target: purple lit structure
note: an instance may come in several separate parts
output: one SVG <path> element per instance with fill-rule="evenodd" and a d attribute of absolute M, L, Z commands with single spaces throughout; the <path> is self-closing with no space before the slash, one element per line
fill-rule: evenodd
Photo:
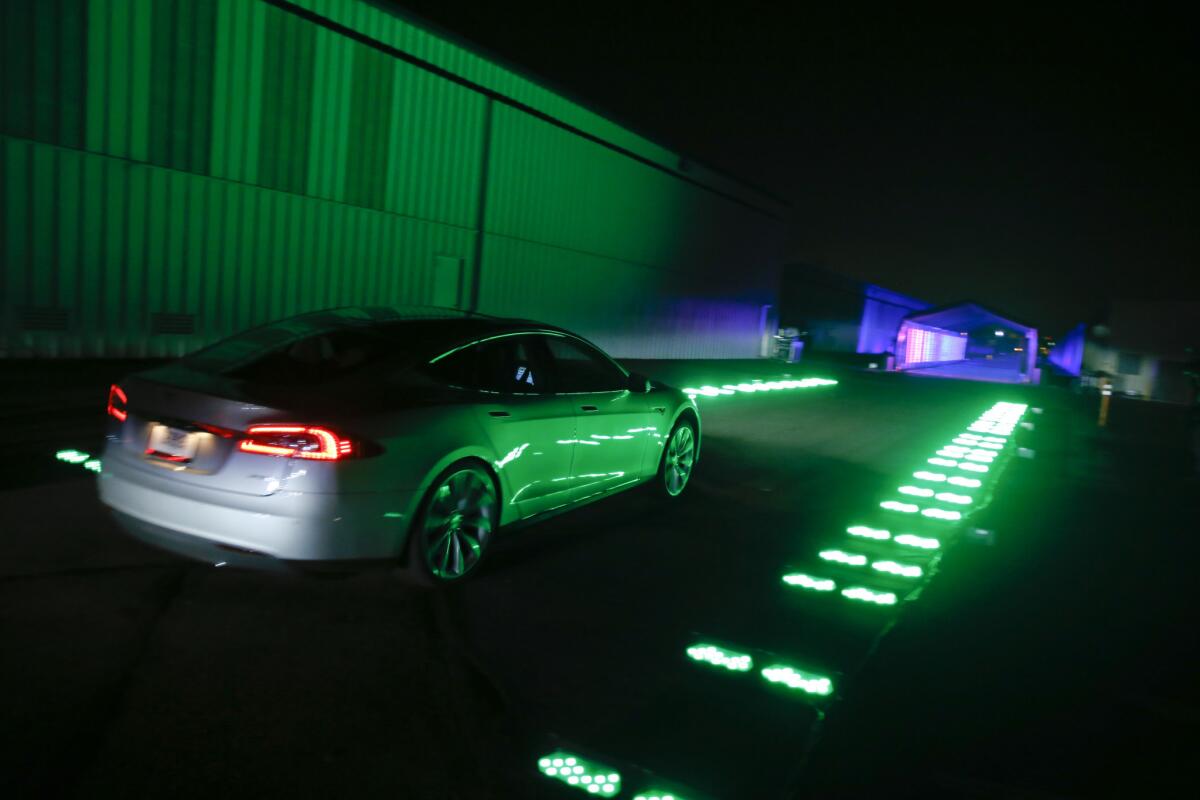
<path fill-rule="evenodd" d="M 1038 339 L 1037 330 L 973 302 L 964 303 L 911 313 L 900 320 L 896 334 L 893 369 L 918 375 L 1010 383 L 1037 383 L 1040 377 L 1037 365 Z"/>
<path fill-rule="evenodd" d="M 1085 323 L 1080 323 L 1063 337 L 1059 339 L 1056 346 L 1049 354 L 1049 361 L 1063 373 L 1075 377 L 1080 376 L 1086 340 L 1086 327 Z"/>
<path fill-rule="evenodd" d="M 931 308 L 930 304 L 876 285 L 867 284 L 864 288 L 864 300 L 857 347 L 857 353 L 874 354 L 891 353 L 901 322 L 910 315 Z"/>

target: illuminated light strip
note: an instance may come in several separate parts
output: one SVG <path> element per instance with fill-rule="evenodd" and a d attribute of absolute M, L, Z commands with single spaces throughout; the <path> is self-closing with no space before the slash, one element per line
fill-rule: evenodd
<path fill-rule="evenodd" d="M 960 447 L 945 447 L 935 452 L 939 456 L 953 458 L 961 458 L 970 451 L 966 448 Z"/>
<path fill-rule="evenodd" d="M 978 446 L 980 444 L 978 440 L 970 439 L 961 436 L 955 438 L 952 440 L 954 444 L 970 447 Z"/>
<path fill-rule="evenodd" d="M 894 605 L 897 599 L 895 594 L 890 592 L 878 592 L 862 587 L 854 587 L 841 590 L 841 593 L 846 598 L 879 605 Z"/>
<path fill-rule="evenodd" d="M 538 767 L 542 774 L 593 794 L 613 796 L 620 792 L 621 778 L 619 774 L 605 766 L 562 751 L 558 751 L 538 759 Z"/>
<path fill-rule="evenodd" d="M 989 450 L 999 450 L 1003 449 L 1004 445 L 998 443 L 985 441 L 981 441 L 977 443 L 978 448 L 983 448 Z"/>
<path fill-rule="evenodd" d="M 942 482 L 947 481 L 947 475 L 940 473 L 936 473 L 922 470 L 913 473 L 913 477 L 920 480 L 935 482 Z"/>
<path fill-rule="evenodd" d="M 948 467 L 953 467 L 958 466 L 958 462 L 955 460 L 943 458 L 927 458 L 927 463 L 934 465 Z"/>
<path fill-rule="evenodd" d="M 931 489 L 906 485 L 898 488 L 900 493 L 908 495 L 928 498 L 934 496 L 934 491 Z"/>
<path fill-rule="evenodd" d="M 947 482 L 954 485 L 969 488 L 977 488 L 982 485 L 980 480 L 972 478 L 954 476 L 949 478 Z"/>
<path fill-rule="evenodd" d="M 55 459 L 74 465 L 80 465 L 87 470 L 96 473 L 102 472 L 102 463 L 100 459 L 94 458 L 85 452 L 71 449 L 57 451 L 55 454 Z"/>
<path fill-rule="evenodd" d="M 989 468 L 983 464 L 967 462 L 956 465 L 963 470 L 984 473 L 989 471 Z"/>
<path fill-rule="evenodd" d="M 650 790 L 650 793 L 641 793 L 634 796 L 633 800 L 684 800 L 686 799 L 672 793 L 666 793 L 656 790 Z"/>
<path fill-rule="evenodd" d="M 733 671 L 745 672 L 750 670 L 754 664 L 750 655 L 733 651 L 709 643 L 698 643 L 688 647 L 686 651 L 689 658 L 701 662 Z"/>
<path fill-rule="evenodd" d="M 884 560 L 872 563 L 872 568 L 879 571 L 907 578 L 915 578 L 919 577 L 923 574 L 923 570 L 919 566 L 911 565 L 904 565 L 897 562 Z"/>
<path fill-rule="evenodd" d="M 843 551 L 834 549 L 835 550 L 825 550 L 818 553 L 819 557 L 824 560 L 843 564 L 851 566 L 863 566 L 867 564 L 867 559 L 865 555 L 847 553 Z"/>
<path fill-rule="evenodd" d="M 880 507 L 886 510 L 890 510 L 905 513 L 917 513 L 921 508 L 915 504 L 904 503 L 899 501 L 889 500 L 880 503 Z"/>
<path fill-rule="evenodd" d="M 989 436 L 991 437 L 982 437 L 981 441 L 987 443 L 993 443 L 1004 444 L 1007 440 L 1002 437 Z"/>
<path fill-rule="evenodd" d="M 699 387 L 686 387 L 681 390 L 693 398 L 699 396 L 712 397 L 733 395 L 739 393 L 749 393 L 798 389 L 837 385 L 838 381 L 830 379 L 818 378 L 807 378 L 803 379 L 794 379 L 746 382 L 735 384 L 725 384 L 720 387 L 705 384 Z"/>
<path fill-rule="evenodd" d="M 827 677 L 802 671 L 786 665 L 778 664 L 763 669 L 761 673 L 763 678 L 769 682 L 783 685 L 812 695 L 827 696 L 833 692 L 833 682 Z"/>
<path fill-rule="evenodd" d="M 857 525 L 847 528 L 847 532 L 851 535 L 866 538 L 877 540 L 886 540 L 890 538 L 890 532 L 884 529 L 877 529 L 866 526 Z"/>
<path fill-rule="evenodd" d="M 955 511 L 951 511 L 938 508 L 928 508 L 921 512 L 923 516 L 930 518 L 946 521 L 956 521 L 962 518 L 961 512 Z"/>
<path fill-rule="evenodd" d="M 984 438 L 974 433 L 960 433 L 959 438 L 971 440 L 979 440 Z"/>
<path fill-rule="evenodd" d="M 898 544 L 927 550 L 938 549 L 941 543 L 936 539 L 918 536 L 910 534 L 902 534 L 894 537 L 893 541 Z"/>
<path fill-rule="evenodd" d="M 970 504 L 973 500 L 971 496 L 948 492 L 942 492 L 935 495 L 936 500 L 962 505 Z"/>
<path fill-rule="evenodd" d="M 782 579 L 787 585 L 820 592 L 826 592 L 834 590 L 836 586 L 835 582 L 831 579 L 825 579 L 817 578 L 801 573 L 785 574 Z"/>
<path fill-rule="evenodd" d="M 995 460 L 995 454 L 986 451 L 977 453 L 973 452 L 966 455 L 965 460 L 984 463 L 990 463 Z"/>

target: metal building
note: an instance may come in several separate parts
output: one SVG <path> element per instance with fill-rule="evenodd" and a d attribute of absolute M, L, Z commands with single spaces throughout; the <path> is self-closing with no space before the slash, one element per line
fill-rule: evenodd
<path fill-rule="evenodd" d="M 0 118 L 0 236 L 0 356 L 173 356 L 257 323 L 313 308 L 351 304 L 431 303 L 536 318 L 574 328 L 619 355 L 650 357 L 746 357 L 759 355 L 767 306 L 775 303 L 781 207 L 775 199 L 694 163 L 384 8 L 358 0 L 8 0 L 3 4 Z"/>

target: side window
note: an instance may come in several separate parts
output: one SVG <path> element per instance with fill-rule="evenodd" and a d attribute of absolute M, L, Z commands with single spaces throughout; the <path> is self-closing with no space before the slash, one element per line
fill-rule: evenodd
<path fill-rule="evenodd" d="M 423 371 L 439 382 L 453 387 L 472 389 L 478 388 L 476 348 L 464 348 L 429 365 Z"/>
<path fill-rule="evenodd" d="M 627 388 L 628 380 L 625 374 L 609 359 L 597 350 L 577 340 L 558 336 L 544 336 L 544 340 L 552 358 L 555 384 L 555 391 L 565 393 L 617 391 Z"/>
<path fill-rule="evenodd" d="M 456 352 L 429 366 L 429 373 L 438 380 L 452 386 L 506 394 L 537 394 L 546 391 L 542 355 L 534 336 L 508 336 L 490 340 Z"/>

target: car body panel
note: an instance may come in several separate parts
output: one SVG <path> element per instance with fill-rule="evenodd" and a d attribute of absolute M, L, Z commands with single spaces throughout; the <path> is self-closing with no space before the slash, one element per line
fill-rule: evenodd
<path fill-rule="evenodd" d="M 576 500 L 639 482 L 646 477 L 645 452 L 647 448 L 648 407 L 645 394 L 621 390 L 564 395 L 571 403 L 577 424 L 576 454 L 572 471 L 572 499 Z"/>

